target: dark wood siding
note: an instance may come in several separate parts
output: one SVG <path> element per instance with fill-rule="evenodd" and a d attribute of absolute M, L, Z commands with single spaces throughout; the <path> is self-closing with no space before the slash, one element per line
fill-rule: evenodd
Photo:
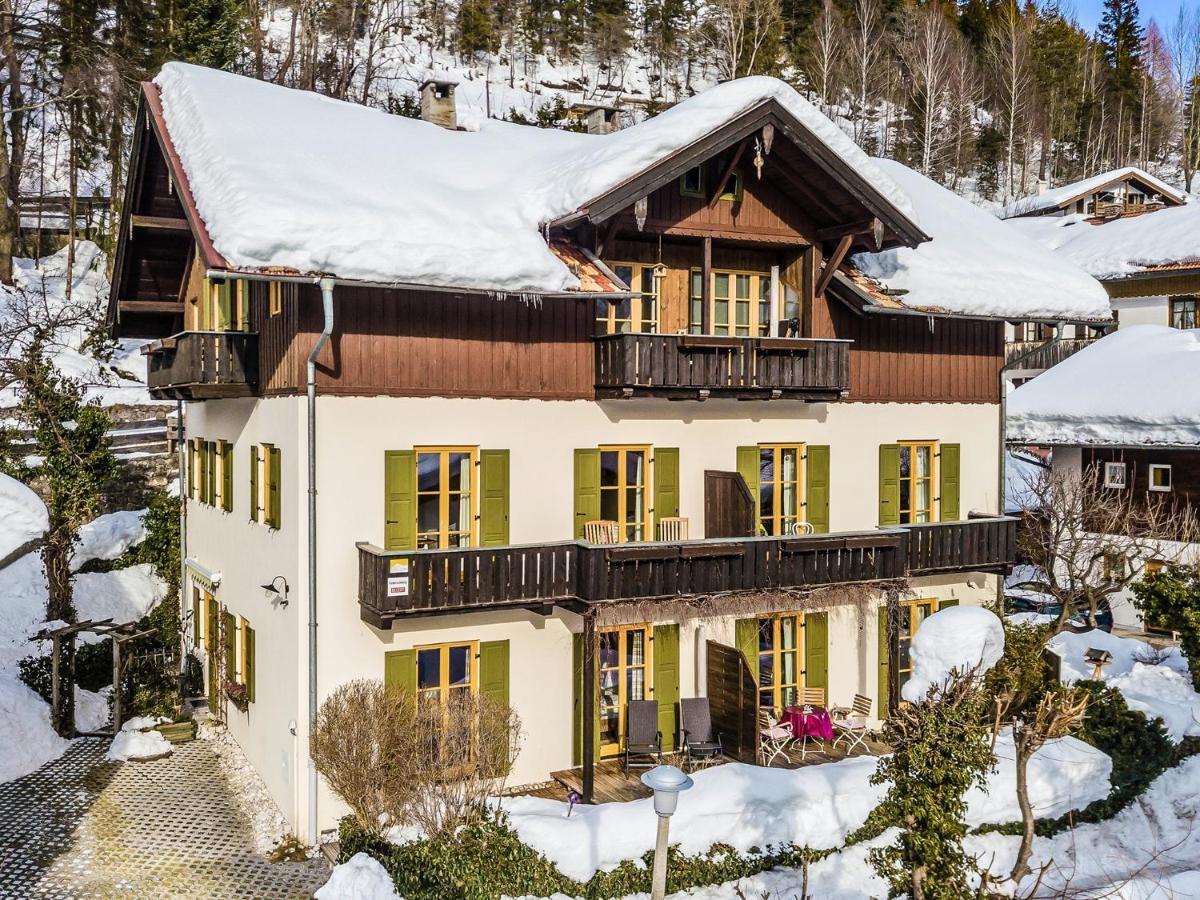
<path fill-rule="evenodd" d="M 1200 451 L 1185 449 L 1138 449 L 1084 448 L 1082 456 L 1082 463 L 1085 469 L 1096 466 L 1096 478 L 1103 479 L 1103 463 L 1108 462 L 1125 462 L 1128 467 L 1128 480 L 1135 498 L 1155 497 L 1170 498 L 1194 506 L 1200 503 Z M 1148 489 L 1149 469 L 1150 464 L 1171 465 L 1172 492 L 1150 494 Z"/>
<path fill-rule="evenodd" d="M 901 315 L 855 313 L 836 300 L 818 301 L 814 304 L 814 337 L 833 337 L 853 340 L 850 364 L 850 400 L 869 402 L 939 402 L 998 403 L 1000 370 L 1004 360 L 1004 323 Z"/>
<path fill-rule="evenodd" d="M 589 301 L 572 299 L 529 300 L 433 291 L 393 291 L 339 286 L 335 291 L 335 335 L 319 362 L 318 390 L 324 394 L 572 399 L 594 397 L 593 318 Z M 301 287 L 299 333 L 290 343 L 282 332 L 278 338 L 278 371 L 290 370 L 295 388 L 302 386 L 304 361 L 321 327 L 321 303 L 316 287 Z M 282 374 L 271 389 L 277 392 L 285 386 Z"/>
<path fill-rule="evenodd" d="M 269 314 L 269 285 L 264 282 L 250 282 L 251 312 L 251 328 L 258 333 L 259 387 L 261 393 L 268 396 L 291 393 L 304 385 L 304 364 L 313 342 L 302 342 L 297 335 L 300 296 L 304 293 L 306 302 L 315 303 L 319 312 L 320 298 L 317 292 L 295 284 L 281 284 L 281 311 L 276 317 Z"/>

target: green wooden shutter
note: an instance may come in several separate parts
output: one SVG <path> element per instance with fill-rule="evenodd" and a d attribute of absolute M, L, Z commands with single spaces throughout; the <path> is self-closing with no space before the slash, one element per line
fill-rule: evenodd
<path fill-rule="evenodd" d="M 656 447 L 653 452 L 654 502 L 654 518 L 656 537 L 658 524 L 663 518 L 679 516 L 680 500 L 679 477 L 679 448 L 660 448 Z"/>
<path fill-rule="evenodd" d="M 277 529 L 281 528 L 281 450 L 272 446 L 268 448 L 268 502 L 267 521 L 270 527 Z"/>
<path fill-rule="evenodd" d="M 496 704 L 505 706 L 509 705 L 509 640 L 480 642 L 479 649 L 480 656 L 479 665 L 479 690 L 481 695 L 487 697 Z"/>
<path fill-rule="evenodd" d="M 259 464 L 260 458 L 258 445 L 250 445 L 250 490 L 249 507 L 251 515 L 251 520 L 256 522 L 260 521 Z"/>
<path fill-rule="evenodd" d="M 735 648 L 741 651 L 746 658 L 755 679 L 759 678 L 758 663 L 759 639 L 759 620 L 755 618 L 749 619 L 737 619 L 735 625 Z"/>
<path fill-rule="evenodd" d="M 212 655 L 211 658 L 215 660 L 215 653 L 219 643 L 218 636 L 219 619 L 216 601 L 210 597 L 204 599 L 206 611 L 207 626 L 206 635 L 207 648 Z"/>
<path fill-rule="evenodd" d="M 573 744 L 572 751 L 573 765 L 583 765 L 583 634 L 573 634 Z M 599 701 L 594 702 L 594 739 L 593 743 L 594 759 L 599 762 L 600 754 Z M 598 692 L 598 685 L 592 685 L 591 690 Z"/>
<path fill-rule="evenodd" d="M 233 326 L 233 318 L 231 288 L 232 284 L 231 279 L 226 279 L 218 285 L 218 319 L 216 325 L 216 330 L 225 331 L 231 330 Z"/>
<path fill-rule="evenodd" d="M 806 507 L 806 519 L 817 533 L 827 533 L 829 529 L 829 482 L 830 448 L 826 445 L 807 447 L 805 499 Z"/>
<path fill-rule="evenodd" d="M 236 656 L 237 626 L 235 617 L 225 609 L 222 613 L 222 626 L 224 634 L 225 648 L 225 681 L 236 681 Z"/>
<path fill-rule="evenodd" d="M 957 521 L 960 517 L 960 444 L 941 444 L 939 448 L 939 476 L 940 510 L 939 521 Z"/>
<path fill-rule="evenodd" d="M 938 610 L 944 609 L 950 607 L 955 607 L 959 605 L 959 600 L 954 598 L 941 601 L 936 605 Z"/>
<path fill-rule="evenodd" d="M 193 645 L 197 647 L 200 645 L 202 632 L 201 621 L 203 613 L 202 604 L 203 602 L 198 592 L 193 589 L 192 605 L 193 627 Z"/>
<path fill-rule="evenodd" d="M 410 450 L 385 452 L 385 549 L 390 551 L 416 548 L 415 498 L 415 452 Z"/>
<path fill-rule="evenodd" d="M 828 615 L 824 612 L 804 614 L 804 687 L 825 688 L 828 703 Z"/>
<path fill-rule="evenodd" d="M 583 539 L 585 522 L 600 519 L 600 450 L 593 448 L 574 450 L 574 535 L 577 540 Z"/>
<path fill-rule="evenodd" d="M 252 703 L 255 699 L 255 637 L 254 630 L 247 623 L 243 623 L 244 664 L 245 669 L 243 677 L 248 701 Z"/>
<path fill-rule="evenodd" d="M 662 736 L 662 747 L 665 752 L 672 752 L 676 745 L 676 706 L 680 697 L 679 624 L 654 625 L 653 632 L 653 666 L 654 670 L 653 695 L 658 704 L 659 730 Z"/>
<path fill-rule="evenodd" d="M 385 653 L 384 670 L 384 683 L 386 688 L 403 689 L 409 697 L 415 697 L 416 691 L 416 667 L 415 650 L 390 651 Z"/>
<path fill-rule="evenodd" d="M 754 525 L 755 533 L 758 534 L 760 510 L 760 452 L 758 446 L 741 446 L 736 449 L 736 469 L 745 481 L 751 493 L 754 503 Z"/>
<path fill-rule="evenodd" d="M 215 505 L 216 499 L 216 442 L 206 441 L 204 446 L 205 460 L 205 493 L 204 502 L 210 505 Z"/>
<path fill-rule="evenodd" d="M 890 711 L 889 684 L 889 655 L 888 628 L 888 608 L 884 606 L 878 609 L 878 687 L 877 716 L 881 719 L 886 719 Z"/>
<path fill-rule="evenodd" d="M 879 526 L 894 526 L 900 524 L 900 449 L 897 444 L 879 446 Z"/>
<path fill-rule="evenodd" d="M 193 438 L 188 441 L 187 473 L 188 491 L 188 498 L 195 500 L 198 480 L 198 455 L 196 449 L 197 440 Z"/>
<path fill-rule="evenodd" d="M 233 512 L 233 446 L 227 442 L 223 441 L 219 443 L 222 460 L 222 509 L 228 512 Z"/>
<path fill-rule="evenodd" d="M 480 450 L 480 541 L 482 546 L 496 546 L 510 544 L 509 529 L 509 450 Z"/>

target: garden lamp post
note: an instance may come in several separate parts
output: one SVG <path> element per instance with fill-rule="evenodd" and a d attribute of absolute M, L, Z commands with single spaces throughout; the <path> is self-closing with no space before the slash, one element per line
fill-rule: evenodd
<path fill-rule="evenodd" d="M 669 820 L 677 808 L 679 793 L 692 787 L 694 782 L 690 777 L 674 766 L 660 765 L 641 775 L 641 781 L 653 791 L 654 810 L 658 818 L 657 836 L 652 876 L 651 900 L 663 900 L 665 895 Z"/>

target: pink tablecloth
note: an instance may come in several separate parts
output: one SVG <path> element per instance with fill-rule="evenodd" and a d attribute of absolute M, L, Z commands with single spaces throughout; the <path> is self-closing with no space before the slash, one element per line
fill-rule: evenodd
<path fill-rule="evenodd" d="M 800 738 L 804 736 L 825 740 L 832 740 L 834 736 L 830 714 L 824 707 L 813 707 L 811 712 L 805 713 L 802 707 L 793 706 L 783 710 L 782 721 L 791 723 L 793 733 L 796 738 Z"/>

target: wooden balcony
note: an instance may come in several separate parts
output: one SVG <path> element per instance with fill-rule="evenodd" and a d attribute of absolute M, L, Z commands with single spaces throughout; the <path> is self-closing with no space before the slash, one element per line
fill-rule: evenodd
<path fill-rule="evenodd" d="M 894 580 L 916 575 L 964 571 L 1005 571 L 1014 561 L 1016 519 L 995 517 L 861 532 L 791 537 L 761 537 L 608 545 L 577 542 L 448 550 L 385 551 L 368 543 L 358 543 L 360 618 L 383 630 L 402 617 L 509 607 L 542 608 L 564 601 L 589 604 L 636 599 L 649 600 L 728 592 L 763 591 Z"/>
<path fill-rule="evenodd" d="M 598 399 L 658 396 L 680 399 L 704 399 L 710 396 L 726 396 L 744 399 L 768 399 L 789 398 L 816 401 L 830 401 L 845 398 L 849 387 L 849 341 L 796 338 L 738 337 L 678 334 L 622 333 L 595 337 L 596 389 Z"/>
<path fill-rule="evenodd" d="M 155 342 L 143 348 L 148 364 L 148 386 L 155 399 L 197 400 L 249 396 L 254 393 L 258 377 L 257 334 L 244 332 L 210 331 L 193 331 L 178 334 Z"/>
<path fill-rule="evenodd" d="M 1006 344 L 1006 364 L 1016 370 L 1044 370 L 1060 363 L 1069 357 L 1095 343 L 1100 338 L 1087 338 L 1052 341 L 1011 341 Z"/>

